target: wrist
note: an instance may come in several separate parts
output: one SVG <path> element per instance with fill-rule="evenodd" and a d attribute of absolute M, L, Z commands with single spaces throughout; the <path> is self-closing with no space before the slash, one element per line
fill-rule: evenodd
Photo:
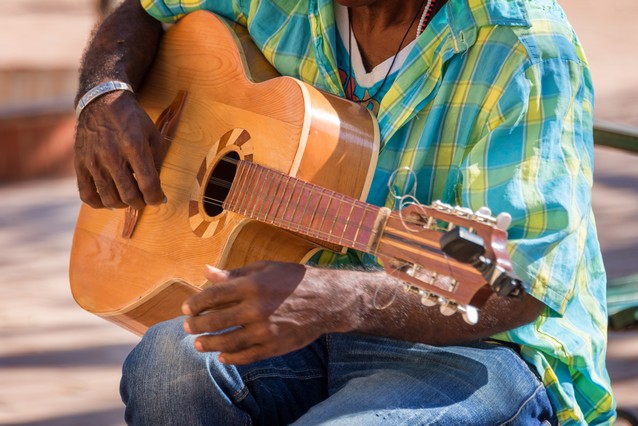
<path fill-rule="evenodd" d="M 85 92 L 78 101 L 75 110 L 77 119 L 85 108 L 98 99 L 106 95 L 114 92 L 127 91 L 133 93 L 133 88 L 129 83 L 118 80 L 110 80 L 96 85 Z"/>
<path fill-rule="evenodd" d="M 329 333 L 342 333 L 355 332 L 361 330 L 365 315 L 365 310 L 367 281 L 371 279 L 372 273 L 360 271 L 307 267 L 307 276 L 316 286 L 320 287 L 325 296 L 322 299 L 325 305 L 320 309 L 326 313 L 321 319 L 322 334 Z"/>

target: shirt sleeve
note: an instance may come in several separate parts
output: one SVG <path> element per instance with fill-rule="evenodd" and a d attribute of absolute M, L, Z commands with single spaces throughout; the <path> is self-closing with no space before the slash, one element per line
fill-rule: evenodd
<path fill-rule="evenodd" d="M 245 26 L 247 22 L 248 10 L 250 6 L 249 1 L 235 0 L 226 0 L 222 1 L 218 0 L 141 0 L 141 4 L 146 11 L 152 16 L 161 22 L 168 23 L 173 23 L 188 13 L 199 10 L 207 10 L 215 13 L 227 19 Z"/>
<path fill-rule="evenodd" d="M 586 66 L 579 61 L 554 58 L 531 64 L 517 73 L 503 89 L 495 108 L 491 113 L 483 135 L 467 154 L 462 169 L 461 200 L 474 209 L 487 204 L 494 213 L 507 212 L 512 215 L 512 224 L 509 230 L 509 250 L 515 272 L 524 282 L 530 294 L 546 304 L 554 314 L 562 315 L 584 268 L 589 225 L 593 218 L 591 214 L 591 195 L 593 159 L 592 115 L 593 105 L 593 91 Z"/>

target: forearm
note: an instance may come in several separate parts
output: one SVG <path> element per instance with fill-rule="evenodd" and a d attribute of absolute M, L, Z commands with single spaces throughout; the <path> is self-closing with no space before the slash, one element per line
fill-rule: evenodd
<path fill-rule="evenodd" d="M 132 85 L 135 90 L 139 87 L 148 68 L 152 62 L 162 34 L 161 24 L 150 16 L 146 12 L 141 6 L 139 0 L 126 0 L 122 5 L 106 18 L 96 31 L 85 52 L 80 71 L 80 78 L 78 92 L 75 100 L 76 104 L 81 96 L 91 88 L 102 82 L 110 80 L 118 80 L 126 82 Z"/>
<path fill-rule="evenodd" d="M 354 309 L 344 315 L 345 325 L 342 330 L 389 337 L 404 340 L 440 345 L 456 344 L 481 339 L 531 322 L 542 312 L 544 305 L 526 294 L 521 300 L 492 295 L 481 309 L 478 323 L 474 325 L 467 324 L 459 314 L 445 316 L 441 314 L 438 306 L 428 307 L 421 304 L 419 296 L 403 290 L 402 282 L 389 276 L 383 272 L 373 273 L 350 271 L 330 271 L 328 277 L 333 274 L 339 274 L 339 278 L 333 277 L 331 281 L 339 283 L 343 291 L 353 291 L 356 295 L 352 300 L 356 300 Z"/>

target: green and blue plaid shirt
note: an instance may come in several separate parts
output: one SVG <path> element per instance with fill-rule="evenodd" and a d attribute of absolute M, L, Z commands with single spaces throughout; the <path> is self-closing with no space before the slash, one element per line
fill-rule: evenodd
<path fill-rule="evenodd" d="M 417 182 L 416 196 L 424 205 L 438 200 L 475 209 L 488 205 L 494 213 L 505 212 L 512 214 L 509 249 L 516 273 L 524 280 L 529 293 L 546 304 L 546 310 L 535 322 L 493 337 L 520 345 L 522 356 L 541 376 L 561 424 L 599 424 L 614 421 L 615 403 L 605 365 L 607 319 L 605 294 L 606 280 L 591 207 L 593 156 L 592 120 L 593 94 L 590 74 L 583 51 L 562 10 L 552 0 L 450 0 L 423 32 L 379 104 L 378 117 L 382 147 L 368 202 L 395 208 L 395 198 L 388 196 L 388 180 L 394 171 L 406 166 L 413 171 Z M 295 77 L 319 88 L 343 96 L 344 92 L 337 68 L 337 36 L 332 0 L 227 0 L 141 0 L 144 7 L 159 20 L 170 23 L 192 10 L 207 9 L 247 26 L 255 43 L 281 74 Z"/>

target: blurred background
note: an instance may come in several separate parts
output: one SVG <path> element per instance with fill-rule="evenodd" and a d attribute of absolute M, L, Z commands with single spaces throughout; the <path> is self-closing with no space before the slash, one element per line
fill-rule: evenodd
<path fill-rule="evenodd" d="M 80 57 L 93 28 L 109 5 L 105 0 L 3 0 L 0 26 L 0 425 L 121 425 L 123 412 L 118 390 L 121 363 L 138 338 L 81 310 L 75 304 L 68 289 L 68 259 L 74 225 L 79 205 L 73 173 L 72 149 L 74 128 L 73 103 Z M 638 9 L 637 0 L 618 0 L 610 3 L 591 0 L 561 0 L 562 4 L 586 49 L 596 86 L 596 118 L 600 126 L 612 133 L 597 133 L 601 139 L 617 133 L 638 134 L 638 35 L 632 28 Z M 601 243 L 609 276 L 615 281 L 638 273 L 638 226 L 632 221 L 638 219 L 638 156 L 608 147 L 596 147 L 594 202 Z M 638 330 L 611 331 L 608 364 L 616 396 L 623 407 L 638 415 Z M 634 139 L 621 139 L 621 143 L 635 144 Z"/>

